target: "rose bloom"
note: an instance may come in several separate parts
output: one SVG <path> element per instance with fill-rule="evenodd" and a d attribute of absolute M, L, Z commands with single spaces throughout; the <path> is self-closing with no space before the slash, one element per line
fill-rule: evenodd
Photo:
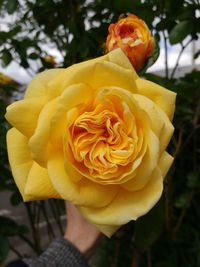
<path fill-rule="evenodd" d="M 149 29 L 145 22 L 143 20 L 132 14 L 129 14 L 127 17 L 120 19 L 116 23 L 110 24 L 108 31 L 109 32 L 107 37 L 106 44 L 106 51 L 111 51 L 117 48 L 121 48 L 128 57 L 136 71 L 139 71 L 144 65 L 147 59 L 149 58 L 153 51 L 155 46 L 154 38 L 153 38 Z"/>
<path fill-rule="evenodd" d="M 94 224 L 106 235 L 110 236 L 122 225 L 143 215 L 149 211 L 159 199 L 163 190 L 163 179 L 174 159 L 165 151 L 173 132 L 172 120 L 175 103 L 175 93 L 149 81 L 140 79 L 137 75 L 128 59 L 121 49 L 117 49 L 104 56 L 78 64 L 72 66 L 66 69 L 54 69 L 45 71 L 37 75 L 28 86 L 24 100 L 18 101 L 8 106 L 6 116 L 13 128 L 8 131 L 7 138 L 9 160 L 16 183 L 25 201 L 49 198 L 61 198 L 72 202 L 88 220 Z"/>

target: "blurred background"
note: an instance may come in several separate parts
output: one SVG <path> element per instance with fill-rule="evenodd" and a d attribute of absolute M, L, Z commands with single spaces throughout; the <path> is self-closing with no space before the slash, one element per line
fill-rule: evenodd
<path fill-rule="evenodd" d="M 6 132 L 10 127 L 4 119 L 5 109 L 7 105 L 17 99 L 21 99 L 27 84 L 37 73 L 46 69 L 58 67 L 65 67 L 84 60 L 102 55 L 109 24 L 116 21 L 121 14 L 132 13 L 136 14 L 146 22 L 159 43 L 160 49 L 160 55 L 155 63 L 143 76 L 148 79 L 160 84 L 171 90 L 177 92 L 177 105 L 174 120 L 175 132 L 168 150 L 175 158 L 174 164 L 164 182 L 165 187 L 163 196 L 157 205 L 146 215 L 134 222 L 132 222 L 121 228 L 111 239 L 103 238 L 90 261 L 91 267 L 200 267 L 200 211 L 199 207 L 200 199 L 200 40 L 200 0 L 93 0 L 0 0 L 0 262 L 2 267 L 14 259 L 39 255 L 54 237 L 62 235 L 65 227 L 65 212 L 62 201 L 53 200 L 23 203 L 12 177 L 8 163 L 6 148 Z"/>

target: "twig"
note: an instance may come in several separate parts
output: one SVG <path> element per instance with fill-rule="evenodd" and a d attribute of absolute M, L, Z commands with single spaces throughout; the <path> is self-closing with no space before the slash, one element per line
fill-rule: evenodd
<path fill-rule="evenodd" d="M 149 248 L 146 253 L 147 259 L 147 265 L 148 267 L 152 267 L 152 262 L 151 255 L 151 251 Z"/>
<path fill-rule="evenodd" d="M 192 42 L 193 38 L 191 38 L 185 45 L 181 44 L 182 48 L 177 58 L 177 60 L 174 68 L 171 74 L 171 80 L 173 78 L 177 69 L 180 59 L 182 55 L 182 54 L 187 46 Z"/>
<path fill-rule="evenodd" d="M 131 267 L 139 267 L 140 257 L 140 253 L 138 249 L 136 248 L 135 248 L 133 256 L 132 261 Z"/>
<path fill-rule="evenodd" d="M 33 219 L 34 218 L 32 214 L 31 207 L 31 203 L 25 203 L 25 206 L 26 208 L 29 221 L 31 227 L 32 235 L 34 242 L 34 250 L 38 255 L 42 252 L 40 244 L 40 237 L 39 237 L 37 228 L 35 226 Z"/>
<path fill-rule="evenodd" d="M 175 240 L 178 232 L 180 228 L 184 218 L 188 209 L 189 205 L 183 209 L 174 228 L 173 233 L 173 240 Z M 189 201 L 187 202 L 191 203 L 192 197 L 193 199 L 194 191 L 192 191 L 189 197 Z"/>
<path fill-rule="evenodd" d="M 165 75 L 168 80 L 169 75 L 168 70 L 168 51 L 167 42 L 167 38 L 165 34 L 165 31 L 161 32 L 163 33 L 164 41 L 165 55 Z"/>
<path fill-rule="evenodd" d="M 60 219 L 60 215 L 58 211 L 55 207 L 55 201 L 53 200 L 49 200 L 50 207 L 53 215 L 55 219 L 61 234 L 62 236 L 64 233 Z"/>
<path fill-rule="evenodd" d="M 9 244 L 10 249 L 21 259 L 23 258 L 23 255 L 16 249 L 11 245 Z"/>
<path fill-rule="evenodd" d="M 51 235 L 54 239 L 55 237 L 55 235 L 52 227 L 48 217 L 45 205 L 45 203 L 46 202 L 42 201 L 40 203 L 43 214 L 47 224 L 47 228 L 49 237 L 49 239 L 51 239 L 50 237 Z"/>
<path fill-rule="evenodd" d="M 19 234 L 19 237 L 24 241 L 35 251 L 35 248 L 34 243 L 30 242 L 32 241 L 30 240 L 25 236 L 21 234 Z"/>

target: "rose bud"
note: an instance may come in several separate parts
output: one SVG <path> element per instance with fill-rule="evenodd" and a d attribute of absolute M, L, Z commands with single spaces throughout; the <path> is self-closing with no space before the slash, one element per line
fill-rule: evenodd
<path fill-rule="evenodd" d="M 106 51 L 108 52 L 114 50 L 112 49 L 121 48 L 127 56 L 131 62 L 136 71 L 141 70 L 144 66 L 146 61 L 151 55 L 153 51 L 155 46 L 155 42 L 148 27 L 144 21 L 136 16 L 132 14 L 127 14 L 129 16 L 121 18 L 115 23 L 110 24 L 108 30 L 108 34 L 106 42 Z"/>

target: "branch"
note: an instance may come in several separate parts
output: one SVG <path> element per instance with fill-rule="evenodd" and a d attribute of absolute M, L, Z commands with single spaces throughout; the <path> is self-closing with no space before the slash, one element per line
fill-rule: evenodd
<path fill-rule="evenodd" d="M 181 44 L 182 48 L 177 58 L 177 60 L 174 68 L 171 74 L 171 79 L 174 78 L 175 73 L 177 69 L 180 59 L 182 55 L 182 54 L 187 46 L 192 42 L 193 38 L 191 38 L 185 45 Z"/>
<path fill-rule="evenodd" d="M 165 75 L 168 80 L 169 75 L 168 70 L 168 51 L 167 42 L 167 38 L 164 31 L 162 32 L 163 34 L 164 40 L 165 54 Z"/>

